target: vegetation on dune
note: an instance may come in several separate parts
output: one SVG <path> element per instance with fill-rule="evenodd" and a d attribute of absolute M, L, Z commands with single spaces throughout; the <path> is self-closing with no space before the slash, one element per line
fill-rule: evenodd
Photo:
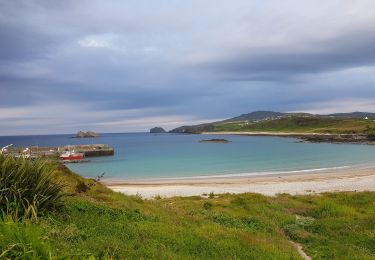
<path fill-rule="evenodd" d="M 369 259 L 375 257 L 375 193 L 367 192 L 328 193 L 320 195 L 300 196 L 280 195 L 276 197 L 268 197 L 257 194 L 220 195 L 212 194 L 206 197 L 179 197 L 164 199 L 144 200 L 139 196 L 126 196 L 112 191 L 99 183 L 82 178 L 59 165 L 55 165 L 54 178 L 65 183 L 64 191 L 72 195 L 64 199 L 64 212 L 50 210 L 36 221 L 25 220 L 17 222 L 6 220 L 0 221 L 0 258 L 105 258 L 201 259 L 301 259 L 296 249 L 289 241 L 293 241 L 302 245 L 304 251 L 315 259 Z"/>

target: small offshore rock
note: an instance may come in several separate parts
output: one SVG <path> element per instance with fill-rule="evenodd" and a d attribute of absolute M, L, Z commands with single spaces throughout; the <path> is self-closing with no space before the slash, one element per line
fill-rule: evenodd
<path fill-rule="evenodd" d="M 200 142 L 204 142 L 217 143 L 227 143 L 231 142 L 226 139 L 206 139 L 204 140 L 200 140 Z"/>

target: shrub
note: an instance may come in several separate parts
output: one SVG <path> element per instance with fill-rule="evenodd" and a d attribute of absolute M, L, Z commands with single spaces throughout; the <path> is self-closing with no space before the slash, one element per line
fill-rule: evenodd
<path fill-rule="evenodd" d="M 370 140 L 374 140 L 375 142 L 375 127 L 373 127 L 367 126 L 365 130 L 366 135 L 367 133 L 367 138 Z"/>
<path fill-rule="evenodd" d="M 203 208 L 207 210 L 208 210 L 212 208 L 212 203 L 208 202 L 204 202 L 203 204 Z"/>
<path fill-rule="evenodd" d="M 84 193 L 88 191 L 90 189 L 88 185 L 85 184 L 85 182 L 81 181 L 80 180 L 76 186 L 76 192 L 79 193 Z"/>
<path fill-rule="evenodd" d="M 0 210 L 2 218 L 11 218 L 15 220 L 19 220 L 23 218 L 36 218 L 40 215 L 45 213 L 49 210 L 57 209 L 62 207 L 62 202 L 61 200 L 64 195 L 62 191 L 62 185 L 52 180 L 53 169 L 51 165 L 45 160 L 35 160 L 20 158 L 16 158 L 9 156 L 0 155 Z"/>

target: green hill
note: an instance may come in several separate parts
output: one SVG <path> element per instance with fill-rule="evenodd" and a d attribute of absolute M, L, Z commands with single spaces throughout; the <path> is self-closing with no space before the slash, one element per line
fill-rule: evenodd
<path fill-rule="evenodd" d="M 216 132 L 225 131 L 258 131 L 281 132 L 296 132 L 319 133 L 344 134 L 364 134 L 368 126 L 369 127 L 375 127 L 375 122 L 371 120 L 358 119 L 319 117 L 305 117 L 294 116 L 285 118 L 266 120 L 258 122 L 247 123 L 237 122 L 215 124 L 212 130 Z"/>
<path fill-rule="evenodd" d="M 171 130 L 172 133 L 190 133 L 213 132 L 258 132 L 287 132 L 310 133 L 350 134 L 366 134 L 367 128 L 375 128 L 375 114 L 359 112 L 355 113 L 331 115 L 315 115 L 303 113 L 281 113 L 266 111 L 260 111 L 246 114 L 223 121 L 191 126 L 184 126 Z"/>

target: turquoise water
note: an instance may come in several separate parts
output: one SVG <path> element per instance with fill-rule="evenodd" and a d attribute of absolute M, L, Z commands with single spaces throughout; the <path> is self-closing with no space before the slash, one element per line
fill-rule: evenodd
<path fill-rule="evenodd" d="M 115 156 L 88 158 L 89 162 L 84 163 L 68 164 L 69 168 L 85 177 L 93 177 L 105 172 L 105 178 L 126 179 L 169 177 L 186 177 L 239 174 L 266 174 L 280 172 L 296 171 L 369 164 L 373 163 L 375 159 L 375 146 L 350 144 L 304 143 L 292 138 L 270 137 L 187 135 L 135 133 L 127 134 L 103 134 L 100 138 L 90 139 L 75 139 L 68 135 L 31 136 L 13 137 L 0 137 L 0 146 L 12 143 L 16 145 L 58 145 L 92 143 L 105 143 L 115 148 Z M 210 138 L 224 138 L 230 140 L 230 143 L 200 143 L 199 140 Z"/>

